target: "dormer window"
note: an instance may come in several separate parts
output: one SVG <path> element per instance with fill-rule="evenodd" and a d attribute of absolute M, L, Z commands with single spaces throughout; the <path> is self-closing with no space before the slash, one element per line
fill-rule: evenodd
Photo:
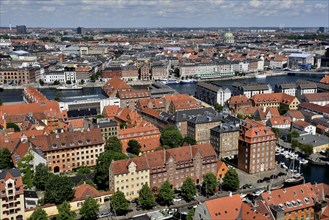
<path fill-rule="evenodd" d="M 302 201 L 298 199 L 297 198 L 297 202 L 300 207 L 302 205 Z"/>
<path fill-rule="evenodd" d="M 289 208 L 293 207 L 292 206 L 290 202 L 286 202 L 286 206 Z"/>
<path fill-rule="evenodd" d="M 71 141 L 70 144 L 70 146 L 74 146 L 74 142 Z"/>
<path fill-rule="evenodd" d="M 304 200 L 306 203 L 307 204 L 311 203 L 310 202 L 309 198 L 305 197 Z"/>
<path fill-rule="evenodd" d="M 89 144 L 91 143 L 91 140 L 90 139 L 86 139 L 86 143 Z"/>
<path fill-rule="evenodd" d="M 57 144 L 52 144 L 53 149 L 54 148 L 57 148 Z"/>
<path fill-rule="evenodd" d="M 65 143 L 61 143 L 61 146 L 64 147 L 67 145 Z"/>
<path fill-rule="evenodd" d="M 81 145 L 82 145 L 83 142 L 80 140 L 78 140 L 78 144 Z"/>
<path fill-rule="evenodd" d="M 297 204 L 296 201 L 293 201 L 291 202 L 294 207 L 298 205 Z"/>

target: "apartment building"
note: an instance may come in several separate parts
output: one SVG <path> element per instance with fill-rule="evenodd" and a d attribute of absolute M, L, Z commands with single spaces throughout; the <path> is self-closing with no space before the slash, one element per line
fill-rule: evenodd
<path fill-rule="evenodd" d="M 119 127 L 117 122 L 113 120 L 106 118 L 94 118 L 90 126 L 90 128 L 99 128 L 102 134 L 106 141 L 109 137 L 110 137 L 119 135 L 118 134 L 118 127 Z"/>
<path fill-rule="evenodd" d="M 131 200 L 139 197 L 139 192 L 145 184 L 150 186 L 150 172 L 146 157 L 138 157 L 122 160 L 112 161 L 109 170 L 109 186 L 111 191 L 120 191 L 124 193 L 126 199 Z"/>
<path fill-rule="evenodd" d="M 0 198 L 0 219 L 6 219 L 10 220 L 12 219 L 19 220 L 23 220 L 24 218 L 25 207 L 24 206 L 24 187 L 22 178 L 20 172 L 18 168 L 13 168 L 15 169 L 10 169 L 4 170 L 0 172 L 0 187 L 1 191 Z"/>
<path fill-rule="evenodd" d="M 297 109 L 300 102 L 296 97 L 288 95 L 284 93 L 274 93 L 270 94 L 259 94 L 252 96 L 250 100 L 252 101 L 253 105 L 254 106 L 258 106 L 268 108 L 276 108 L 281 106 L 285 106 L 289 108 L 290 109 L 296 110 Z"/>
<path fill-rule="evenodd" d="M 278 55 L 273 58 L 275 59 L 270 60 L 269 66 L 274 69 L 281 69 L 283 68 L 286 63 L 287 65 L 287 58 L 284 56 L 280 56 Z"/>
<path fill-rule="evenodd" d="M 141 66 L 139 70 L 139 77 L 141 81 L 147 81 L 151 80 L 151 75 L 150 66 L 147 64 L 145 64 Z"/>
<path fill-rule="evenodd" d="M 226 102 L 231 96 L 231 91 L 227 88 L 222 87 L 212 84 L 204 82 L 199 82 L 198 81 L 196 90 L 195 95 L 196 98 L 205 102 L 209 104 L 213 105 L 217 103 L 223 106 L 224 106 Z"/>
<path fill-rule="evenodd" d="M 235 156 L 238 155 L 238 151 L 239 137 L 240 131 L 239 124 L 229 123 L 222 123 L 222 124 L 218 126 L 211 129 L 210 132 L 210 142 L 214 148 L 217 154 L 218 158 L 225 158 L 229 157 L 230 158 Z"/>
<path fill-rule="evenodd" d="M 104 152 L 105 145 L 105 141 L 100 130 L 101 129 L 88 129 L 86 130 L 77 131 L 65 132 L 67 133 L 52 134 L 41 136 L 35 136 L 28 139 L 29 144 L 32 146 L 33 150 L 41 156 L 46 159 L 49 170 L 54 173 L 62 173 L 70 171 L 77 168 L 81 166 L 96 166 L 96 161 L 100 153 Z"/>
<path fill-rule="evenodd" d="M 64 84 L 68 81 L 74 82 L 77 80 L 75 68 L 65 67 L 64 70 L 52 71 L 50 71 L 46 73 L 44 73 L 44 79 L 45 83 L 55 83 L 53 82 L 58 81 L 63 84 Z"/>
<path fill-rule="evenodd" d="M 35 68 L 4 68 L 0 69 L 0 85 L 19 85 L 26 84 L 30 83 L 35 82 L 35 78 L 36 70 Z"/>
<path fill-rule="evenodd" d="M 143 156 L 137 158 L 115 161 L 110 166 L 110 173 L 109 177 L 110 189 L 115 191 L 119 190 L 124 191 L 126 197 L 130 199 L 138 197 L 137 193 L 143 184 L 150 184 L 151 189 L 155 190 L 158 188 L 167 180 L 172 184 L 173 188 L 180 188 L 187 176 L 193 179 L 197 185 L 202 184 L 203 179 L 203 175 L 210 172 L 216 175 L 217 171 L 217 157 L 215 152 L 210 144 L 200 145 L 187 146 L 170 149 L 165 149 L 148 153 Z"/>
<path fill-rule="evenodd" d="M 108 67 L 101 71 L 102 78 L 105 78 L 110 79 L 114 77 L 116 77 L 121 78 L 122 76 L 122 68 L 120 67 L 115 66 L 113 67 Z"/>
<path fill-rule="evenodd" d="M 299 120 L 297 120 L 292 123 L 292 127 L 300 131 L 303 131 L 309 134 L 315 135 L 316 133 L 316 127 L 313 125 L 305 121 Z"/>
<path fill-rule="evenodd" d="M 128 143 L 132 138 L 140 143 L 141 147 L 140 151 L 143 152 L 148 152 L 153 151 L 160 146 L 160 134 L 161 136 L 159 129 L 152 124 L 148 123 L 146 125 L 142 125 L 137 127 L 127 128 L 118 131 L 118 139 L 121 140 L 122 144 L 122 151 L 125 153 L 128 147 Z"/>
<path fill-rule="evenodd" d="M 193 64 L 189 64 L 181 65 L 179 69 L 180 69 L 180 74 L 181 78 L 202 78 L 200 79 L 212 78 L 229 77 L 234 76 L 234 73 L 233 64 L 229 63 L 220 63 L 216 64 L 199 64 L 197 65 Z"/>
<path fill-rule="evenodd" d="M 321 93 L 307 94 L 304 94 L 303 100 L 306 102 L 316 104 L 321 106 L 325 106 L 329 104 L 329 92 L 325 92 Z"/>
<path fill-rule="evenodd" d="M 279 93 L 283 93 L 287 94 L 291 96 L 296 96 L 296 91 L 297 91 L 296 87 L 297 87 L 295 83 L 284 83 L 280 84 L 276 84 L 274 90 L 275 92 Z"/>
<path fill-rule="evenodd" d="M 132 65 L 130 65 L 122 67 L 122 79 L 127 82 L 132 81 L 137 81 L 138 79 L 138 70 L 136 66 Z"/>
<path fill-rule="evenodd" d="M 251 107 L 252 105 L 251 99 L 250 101 L 245 95 L 238 95 L 236 96 L 231 96 L 231 98 L 227 101 L 228 105 L 228 106 L 230 109 L 234 109 L 235 111 L 241 108 L 242 107 Z"/>
<path fill-rule="evenodd" d="M 195 138 L 196 142 L 199 144 L 203 144 L 210 143 L 210 130 L 215 127 L 221 124 L 222 118 L 223 120 L 223 115 L 217 114 L 211 114 L 207 113 L 203 115 L 198 115 L 192 118 L 187 121 L 187 136 L 189 136 Z"/>
<path fill-rule="evenodd" d="M 275 168 L 275 158 L 276 138 L 275 134 L 271 130 L 261 123 L 257 122 L 248 119 L 243 123 L 241 125 L 241 130 L 239 139 L 238 156 L 238 168 L 248 173 L 252 174 L 270 170 Z"/>
<path fill-rule="evenodd" d="M 255 84 L 247 85 L 239 83 L 234 83 L 232 84 L 233 88 L 233 94 L 236 95 L 244 95 L 248 98 L 250 98 L 255 95 L 258 94 L 271 94 L 272 92 L 272 86 L 269 84 Z"/>
<path fill-rule="evenodd" d="M 151 98 L 150 97 L 151 95 L 149 90 L 144 89 L 140 89 L 138 90 L 119 91 L 118 91 L 117 95 L 120 100 L 120 106 L 123 108 L 128 108 L 132 110 L 135 110 L 137 101 L 141 99 Z"/>
<path fill-rule="evenodd" d="M 167 71 L 167 67 L 163 65 L 153 65 L 151 68 L 151 76 L 152 80 L 157 80 L 166 79 L 168 74 Z"/>

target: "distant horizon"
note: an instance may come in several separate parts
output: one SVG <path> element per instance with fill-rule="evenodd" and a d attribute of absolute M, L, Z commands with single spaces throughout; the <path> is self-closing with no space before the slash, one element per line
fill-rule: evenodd
<path fill-rule="evenodd" d="M 19 23 L 28 27 L 44 27 L 61 28 L 78 27 L 80 26 L 88 28 L 137 28 L 184 27 L 188 28 L 215 27 L 313 27 L 329 27 L 329 4 L 327 0 L 212 0 L 1 0 L 0 15 L 1 26 L 12 24 L 12 27 Z"/>

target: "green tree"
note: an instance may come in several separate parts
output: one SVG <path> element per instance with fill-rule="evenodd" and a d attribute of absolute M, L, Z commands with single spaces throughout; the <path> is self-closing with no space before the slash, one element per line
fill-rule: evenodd
<path fill-rule="evenodd" d="M 98 189 L 107 190 L 108 190 L 109 186 L 109 167 L 113 159 L 114 160 L 118 160 L 125 159 L 126 157 L 126 155 L 121 152 L 118 152 L 110 150 L 111 151 L 106 151 L 99 155 L 99 157 L 98 157 L 95 169 L 95 182 L 98 188 Z"/>
<path fill-rule="evenodd" d="M 166 145 L 170 147 L 170 148 L 174 148 L 179 146 L 182 144 L 183 140 L 183 138 L 181 134 L 177 128 L 173 127 L 171 127 L 164 129 L 161 133 L 161 135 L 160 140 L 162 145 Z"/>
<path fill-rule="evenodd" d="M 53 85 L 60 85 L 60 81 L 59 80 L 55 80 L 53 83 Z"/>
<path fill-rule="evenodd" d="M 192 208 L 190 209 L 189 209 L 186 219 L 187 220 L 193 220 L 194 214 L 195 214 L 195 210 L 196 209 Z"/>
<path fill-rule="evenodd" d="M 22 177 L 24 185 L 29 189 L 33 187 L 33 171 L 31 166 L 30 163 L 33 159 L 33 155 L 32 155 L 31 151 L 28 151 L 28 152 L 23 158 L 18 161 L 18 167 L 20 170 L 22 174 Z"/>
<path fill-rule="evenodd" d="M 189 145 L 195 145 L 196 143 L 196 142 L 195 138 L 190 136 L 186 136 L 185 138 L 184 136 L 183 143 L 181 144 L 187 143 Z"/>
<path fill-rule="evenodd" d="M 120 129 L 124 129 L 127 128 L 127 123 L 125 122 L 121 122 L 120 125 Z"/>
<path fill-rule="evenodd" d="M 185 201 L 189 202 L 193 200 L 195 195 L 196 195 L 197 191 L 196 186 L 194 182 L 191 178 L 190 179 L 189 177 L 185 179 L 181 187 L 181 194 Z"/>
<path fill-rule="evenodd" d="M 45 186 L 45 203 L 53 203 L 58 205 L 59 204 L 63 203 L 64 201 L 68 201 L 72 199 L 74 195 L 73 186 L 73 184 L 70 178 L 66 176 L 60 176 L 52 174 L 53 175 L 50 175 Z"/>
<path fill-rule="evenodd" d="M 39 84 L 42 86 L 45 84 L 43 80 L 41 79 L 39 79 Z"/>
<path fill-rule="evenodd" d="M 97 214 L 99 211 L 99 206 L 96 200 L 90 197 L 88 197 L 85 201 L 83 205 L 80 210 L 80 214 L 83 220 L 90 220 L 97 219 Z"/>
<path fill-rule="evenodd" d="M 142 188 L 139 192 L 138 204 L 144 209 L 150 209 L 155 206 L 155 199 L 150 188 L 147 184 L 144 184 Z"/>
<path fill-rule="evenodd" d="M 33 179 L 33 182 L 35 186 L 38 190 L 45 190 L 45 186 L 48 180 L 49 176 L 49 174 L 47 166 L 43 164 L 38 164 L 36 167 Z"/>
<path fill-rule="evenodd" d="M 120 215 L 125 214 L 128 210 L 129 206 L 129 202 L 126 199 L 123 192 L 119 191 L 116 191 L 110 198 L 111 206 L 112 210 L 117 214 L 115 215 Z"/>
<path fill-rule="evenodd" d="M 305 155 L 310 156 L 313 152 L 313 147 L 310 145 L 299 145 L 299 148 Z"/>
<path fill-rule="evenodd" d="M 88 174 L 92 173 L 91 168 L 90 167 L 82 166 L 83 167 L 79 167 L 77 170 L 76 174 L 79 176 L 86 174 Z"/>
<path fill-rule="evenodd" d="M 278 109 L 278 110 L 280 114 L 281 115 L 283 115 L 288 112 L 286 111 L 289 111 L 289 106 L 287 105 L 283 105 L 281 104 Z"/>
<path fill-rule="evenodd" d="M 80 82 L 80 83 L 82 86 L 85 82 L 86 81 L 82 79 Z"/>
<path fill-rule="evenodd" d="M 28 220 L 48 220 L 48 217 L 46 212 L 40 207 L 38 207 L 32 214 Z"/>
<path fill-rule="evenodd" d="M 73 83 L 69 80 L 67 80 L 66 83 L 67 84 L 69 85 Z"/>
<path fill-rule="evenodd" d="M 280 130 L 277 128 L 272 128 L 272 130 L 271 128 L 272 132 L 274 132 L 277 138 L 281 137 L 280 136 Z"/>
<path fill-rule="evenodd" d="M 221 104 L 217 103 L 215 103 L 214 107 L 216 111 L 221 112 L 223 110 L 223 106 Z"/>
<path fill-rule="evenodd" d="M 60 93 L 56 93 L 54 99 L 56 101 L 60 101 L 61 96 Z"/>
<path fill-rule="evenodd" d="M 17 124 L 10 122 L 6 124 L 6 127 L 7 129 L 12 128 L 14 129 L 14 132 L 19 132 L 20 130 L 19 126 Z"/>
<path fill-rule="evenodd" d="M 12 160 L 10 150 L 9 152 L 8 148 L 4 148 L 0 149 L 0 169 L 2 170 L 12 168 L 14 167 Z"/>
<path fill-rule="evenodd" d="M 3 104 L 3 102 L 1 98 L 0 100 L 0 106 L 4 105 Z"/>
<path fill-rule="evenodd" d="M 133 139 L 131 139 L 130 141 L 129 139 L 127 151 L 128 152 L 132 154 L 134 154 L 138 156 L 140 152 L 141 148 L 141 146 L 138 141 L 137 141 Z"/>
<path fill-rule="evenodd" d="M 112 136 L 108 138 L 106 144 L 106 150 L 109 150 L 117 152 L 122 152 L 122 145 L 121 140 L 119 140 L 116 136 Z"/>
<path fill-rule="evenodd" d="M 170 181 L 166 181 L 159 187 L 158 192 L 158 198 L 157 198 L 159 203 L 164 205 L 168 205 L 172 204 L 173 200 L 175 197 L 175 195 L 170 183 L 168 182 Z"/>
<path fill-rule="evenodd" d="M 203 193 L 206 195 L 213 195 L 215 192 L 217 188 L 217 181 L 216 177 L 212 172 L 211 174 L 210 172 L 203 175 L 203 185 L 202 183 Z"/>
<path fill-rule="evenodd" d="M 246 118 L 241 114 L 237 114 L 237 118 L 244 120 Z"/>
<path fill-rule="evenodd" d="M 239 179 L 238 175 L 235 169 L 231 168 L 230 168 L 225 175 L 223 179 L 222 188 L 227 191 L 235 191 L 239 189 L 240 182 Z"/>
<path fill-rule="evenodd" d="M 291 147 L 294 148 L 299 147 L 299 143 L 297 139 L 292 139 L 291 143 Z"/>
<path fill-rule="evenodd" d="M 294 130 L 295 131 L 293 131 L 287 135 L 287 141 L 291 143 L 292 141 L 292 139 L 298 138 L 300 136 L 298 132 Z"/>
<path fill-rule="evenodd" d="M 72 211 L 71 210 L 71 205 L 66 201 L 65 200 L 62 204 L 57 207 L 58 211 L 58 215 L 56 215 L 56 220 L 75 220 L 76 218 L 76 213 Z"/>

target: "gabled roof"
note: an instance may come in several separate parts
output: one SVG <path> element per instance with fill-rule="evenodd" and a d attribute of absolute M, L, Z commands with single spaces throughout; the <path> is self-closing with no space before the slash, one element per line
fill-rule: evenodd
<path fill-rule="evenodd" d="M 288 113 L 287 111 L 286 115 L 291 117 L 292 118 L 298 119 L 302 120 L 300 119 L 305 119 L 304 115 L 298 110 L 288 110 Z"/>
<path fill-rule="evenodd" d="M 211 217 L 211 219 L 237 219 L 239 216 L 241 210 L 242 204 L 243 203 L 241 198 L 239 194 L 238 194 L 233 195 L 228 197 L 224 197 L 206 201 L 205 204 Z"/>
<path fill-rule="evenodd" d="M 95 198 L 100 196 L 109 194 L 109 192 L 100 192 L 94 187 L 88 184 L 83 184 L 76 187 L 73 201 L 80 201 L 85 200 L 89 197 Z"/>

